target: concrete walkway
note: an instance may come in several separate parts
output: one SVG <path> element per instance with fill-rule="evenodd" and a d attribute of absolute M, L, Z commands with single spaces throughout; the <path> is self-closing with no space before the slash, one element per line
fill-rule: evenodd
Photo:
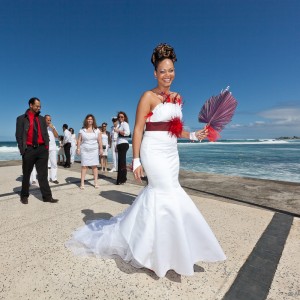
<path fill-rule="evenodd" d="M 203 185 L 197 174 L 192 178 L 181 174 L 181 183 L 189 188 L 191 197 L 210 225 L 223 248 L 228 258 L 225 262 L 211 264 L 200 262 L 195 265 L 195 275 L 190 277 L 181 276 L 172 271 L 167 272 L 167 277 L 160 279 L 148 269 L 136 269 L 118 259 L 110 260 L 77 257 L 64 247 L 64 243 L 69 239 L 71 232 L 89 220 L 97 218 L 109 218 L 121 212 L 130 205 L 142 187 L 131 183 L 119 186 L 114 185 L 115 173 L 100 174 L 100 189 L 94 189 L 91 173 L 87 177 L 89 183 L 84 191 L 79 189 L 79 166 L 75 165 L 70 169 L 60 168 L 58 176 L 59 185 L 51 184 L 53 196 L 60 201 L 56 204 L 45 203 L 41 201 L 41 195 L 37 186 L 32 186 L 28 205 L 22 205 L 19 200 L 21 181 L 21 166 L 17 163 L 0 167 L 0 299 L 162 299 L 202 299 L 206 300 L 225 299 L 233 300 L 264 299 L 274 300 L 289 299 L 300 299 L 300 237 L 300 220 L 289 205 L 271 210 L 242 204 L 229 197 L 217 197 L 216 193 L 194 189 Z M 210 185 L 219 186 L 224 177 L 215 175 L 214 183 L 210 176 Z M 237 188 L 239 181 L 236 177 L 233 183 Z M 278 211 L 288 208 L 286 215 Z M 290 190 L 291 195 L 299 185 Z M 299 200 L 295 194 L 294 204 Z M 133 182 L 131 176 L 128 182 Z M 241 195 L 241 190 L 235 194 Z"/>

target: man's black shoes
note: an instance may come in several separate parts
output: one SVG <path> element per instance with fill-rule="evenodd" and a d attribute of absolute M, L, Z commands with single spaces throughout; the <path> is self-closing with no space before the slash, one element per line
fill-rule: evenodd
<path fill-rule="evenodd" d="M 20 202 L 23 204 L 28 204 L 28 197 L 24 196 L 21 196 L 20 198 Z"/>
<path fill-rule="evenodd" d="M 43 202 L 56 203 L 60 200 L 56 199 L 53 199 L 52 197 L 50 198 L 43 198 Z M 28 204 L 28 197 L 24 196 L 21 196 L 20 198 L 20 202 L 23 204 Z"/>
<path fill-rule="evenodd" d="M 60 200 L 57 199 L 49 198 L 43 198 L 43 202 L 56 203 Z"/>

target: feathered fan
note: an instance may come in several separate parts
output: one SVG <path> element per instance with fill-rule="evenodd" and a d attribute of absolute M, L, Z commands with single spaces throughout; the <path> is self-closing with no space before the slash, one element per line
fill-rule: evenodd
<path fill-rule="evenodd" d="M 208 130 L 208 134 L 207 138 L 211 141 L 216 141 L 220 136 L 219 132 L 231 121 L 233 115 L 237 105 L 237 102 L 230 91 L 228 86 L 226 89 L 221 91 L 221 93 L 217 96 L 213 96 L 208 99 L 203 106 L 199 114 L 199 122 L 207 123 L 206 127 Z"/>

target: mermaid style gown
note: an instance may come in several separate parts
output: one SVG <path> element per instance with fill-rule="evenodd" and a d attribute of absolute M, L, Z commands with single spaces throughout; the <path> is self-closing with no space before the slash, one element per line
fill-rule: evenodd
<path fill-rule="evenodd" d="M 148 178 L 149 183 L 139 194 L 131 206 L 122 213 L 108 220 L 95 220 L 75 231 L 71 240 L 65 244 L 77 254 L 94 255 L 104 258 L 112 258 L 118 255 L 125 261 L 138 268 L 145 267 L 152 270 L 160 277 L 164 277 L 167 271 L 172 269 L 177 273 L 183 275 L 194 275 L 194 264 L 199 261 L 215 262 L 225 260 L 226 257 L 213 233 L 203 217 L 191 199 L 181 187 L 178 180 L 179 162 L 176 137 L 172 136 L 166 131 L 145 131 L 141 147 L 141 161 Z M 151 117 L 151 122 L 166 122 L 175 117 L 182 118 L 181 104 L 162 103 L 156 106 Z"/>

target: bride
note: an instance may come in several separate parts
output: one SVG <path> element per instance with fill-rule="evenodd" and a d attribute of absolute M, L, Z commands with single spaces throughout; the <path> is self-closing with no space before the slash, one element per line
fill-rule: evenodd
<path fill-rule="evenodd" d="M 166 44 L 160 44 L 154 49 L 151 59 L 154 69 L 154 75 L 157 80 L 157 86 L 143 94 L 137 107 L 135 124 L 133 136 L 133 171 L 136 180 L 140 181 L 143 174 L 143 168 L 148 176 L 148 184 L 139 194 L 131 206 L 121 214 L 108 220 L 95 220 L 74 232 L 71 240 L 66 245 L 77 252 L 104 257 L 113 257 L 117 255 L 137 268 L 145 267 L 152 270 L 160 277 L 164 277 L 167 271 L 171 269 L 182 275 L 194 275 L 194 264 L 199 261 L 215 262 L 227 259 L 209 226 L 191 199 L 181 187 L 178 180 L 179 166 L 179 160 L 177 146 L 177 137 L 189 138 L 193 140 L 200 140 L 206 137 L 207 133 L 205 129 L 190 133 L 183 130 L 182 117 L 182 105 L 181 96 L 177 93 L 169 91 L 175 76 L 174 64 L 177 60 L 174 49 Z"/>

